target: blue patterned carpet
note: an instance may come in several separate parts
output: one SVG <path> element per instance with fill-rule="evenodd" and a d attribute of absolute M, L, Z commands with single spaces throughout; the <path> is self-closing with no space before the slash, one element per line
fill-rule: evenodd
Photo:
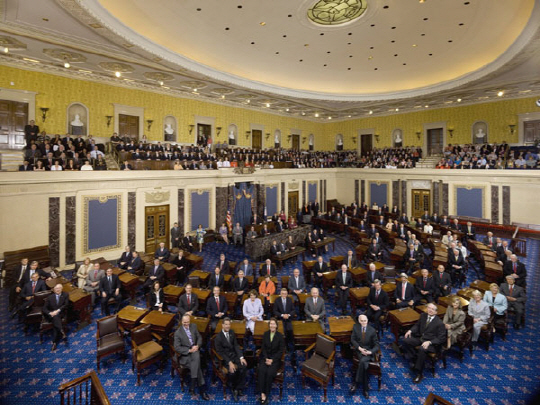
<path fill-rule="evenodd" d="M 348 390 L 351 380 L 351 362 L 338 355 L 336 361 L 336 383 L 328 390 L 329 403 L 422 404 L 430 390 L 459 405 L 524 404 L 533 403 L 540 389 L 540 328 L 537 318 L 540 307 L 539 295 L 540 275 L 539 267 L 540 241 L 527 240 L 528 256 L 524 261 L 528 270 L 529 294 L 526 313 L 527 327 L 516 332 L 511 326 L 505 343 L 497 334 L 491 350 L 487 352 L 481 347 L 470 356 L 466 352 L 463 364 L 455 357 L 449 356 L 447 370 L 438 365 L 436 378 L 426 371 L 424 381 L 418 385 L 412 384 L 408 364 L 391 349 L 393 335 L 386 329 L 381 340 L 382 353 L 383 383 L 381 390 L 376 390 L 376 381 L 372 376 L 369 401 L 360 395 L 350 396 Z M 57 387 L 61 384 L 95 369 L 96 331 L 95 323 L 77 332 L 71 327 L 68 346 L 62 343 L 56 353 L 51 353 L 49 336 L 42 345 L 36 332 L 25 336 L 20 325 L 4 311 L 0 311 L 0 404 L 60 404 Z M 188 403 L 199 399 L 181 391 L 178 377 L 170 379 L 170 362 L 162 372 L 152 367 L 142 376 L 142 384 L 138 388 L 129 360 L 124 364 L 115 355 L 102 362 L 100 378 L 112 404 L 151 404 Z M 287 367 L 283 403 L 318 403 L 322 401 L 322 389 L 312 381 L 302 390 L 300 372 L 294 373 L 292 367 Z M 242 260 L 243 252 L 237 248 L 214 243 L 206 246 L 204 252 L 204 270 L 210 270 L 224 249 L 228 260 Z M 211 381 L 211 370 L 207 370 L 205 376 L 210 386 L 209 393 L 213 402 L 232 403 L 230 395 L 223 399 L 221 383 Z M 254 377 L 250 374 L 248 395 L 241 398 L 240 403 L 254 403 L 256 399 Z M 330 251 L 325 260 L 334 255 L 344 255 L 349 247 L 348 241 L 338 239 L 335 252 Z M 7 289 L 0 292 L 0 307 L 7 308 Z M 332 299 L 327 304 L 328 315 L 337 315 Z M 292 274 L 293 264 L 287 264 L 281 274 Z M 272 392 L 272 402 L 278 402 L 278 391 L 275 387 Z M 93 319 L 101 318 L 99 305 L 93 313 Z M 474 271 L 469 273 L 469 282 L 476 278 Z M 299 361 L 304 356 L 299 352 Z M 141 297 L 139 305 L 144 305 Z"/>

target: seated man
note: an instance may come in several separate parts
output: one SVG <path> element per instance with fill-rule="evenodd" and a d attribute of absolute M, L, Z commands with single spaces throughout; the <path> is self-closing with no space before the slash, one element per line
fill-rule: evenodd
<path fill-rule="evenodd" d="M 434 286 L 435 292 L 434 294 L 436 298 L 449 295 L 451 293 L 452 283 L 450 275 L 447 273 L 445 271 L 444 265 L 440 264 L 437 268 L 437 271 L 434 272 L 432 277 L 434 282 Z"/>
<path fill-rule="evenodd" d="M 211 274 L 209 278 L 208 284 L 209 288 L 212 288 L 216 286 L 220 288 L 221 289 L 223 289 L 225 281 L 224 276 L 221 272 L 220 268 L 219 267 L 215 267 L 214 274 Z"/>
<path fill-rule="evenodd" d="M 161 285 L 164 282 L 165 272 L 164 268 L 162 267 L 158 258 L 155 258 L 153 266 L 149 269 L 148 277 L 142 287 L 144 291 L 148 290 L 152 286 L 155 281 L 159 281 Z"/>
<path fill-rule="evenodd" d="M 243 270 L 244 274 L 244 276 L 252 276 L 254 275 L 253 266 L 249 263 L 249 259 L 248 258 L 244 258 L 243 262 L 240 263 L 237 267 L 237 274 L 239 270 Z"/>
<path fill-rule="evenodd" d="M 231 387 L 234 401 L 238 402 L 238 397 L 243 395 L 241 391 L 245 388 L 246 382 L 247 364 L 237 340 L 234 330 L 231 329 L 231 318 L 224 318 L 222 325 L 222 332 L 218 333 L 215 338 L 214 345 L 216 351 L 219 356 L 221 356 L 223 365 L 228 371 L 228 382 Z"/>
<path fill-rule="evenodd" d="M 413 369 L 413 373 L 415 372 L 416 376 L 413 380 L 414 383 L 420 383 L 423 378 L 423 371 L 427 354 L 436 352 L 439 348 L 446 340 L 446 329 L 444 324 L 441 319 L 437 316 L 437 306 L 433 303 L 427 304 L 427 313 L 422 313 L 419 320 L 410 330 L 406 332 L 402 341 L 405 354 L 412 358 L 417 357 Z"/>
<path fill-rule="evenodd" d="M 127 272 L 133 273 L 139 269 L 141 267 L 142 263 L 141 259 L 137 251 L 133 251 L 132 253 L 132 257 L 129 263 L 126 268 Z"/>
<path fill-rule="evenodd" d="M 500 291 L 506 297 L 508 305 L 508 310 L 515 312 L 514 327 L 516 330 L 520 329 L 522 322 L 525 309 L 526 295 L 525 289 L 515 284 L 515 279 L 510 275 L 505 276 L 506 282 L 501 284 Z"/>
<path fill-rule="evenodd" d="M 415 303 L 414 298 L 414 288 L 412 284 L 408 282 L 408 277 L 406 273 L 401 273 L 400 277 L 401 281 L 396 283 L 396 288 L 395 292 L 396 300 L 396 309 L 402 308 L 413 307 Z"/>
<path fill-rule="evenodd" d="M 380 280 L 375 280 L 367 298 L 367 308 L 366 315 L 370 322 L 372 322 L 377 330 L 379 329 L 380 317 L 389 306 L 390 304 L 388 295 L 382 288 L 382 284 Z"/>
<path fill-rule="evenodd" d="M 193 252 L 194 248 L 194 243 L 195 243 L 192 236 L 186 233 L 182 239 L 182 244 L 185 250 L 186 250 L 191 253 Z"/>
<path fill-rule="evenodd" d="M 322 281 L 323 273 L 329 271 L 327 264 L 323 261 L 323 257 L 322 256 L 318 256 L 317 261 L 314 265 L 312 269 L 313 275 L 314 285 L 320 287 L 322 286 Z"/>
<path fill-rule="evenodd" d="M 507 261 L 503 269 L 503 276 L 511 275 L 515 280 L 515 284 L 521 287 L 526 288 L 526 282 L 527 272 L 524 264 L 520 262 L 515 254 L 510 255 L 510 261 Z"/>
<path fill-rule="evenodd" d="M 460 251 L 457 248 L 453 250 L 451 255 L 449 255 L 448 268 L 452 280 L 453 286 L 460 282 L 461 278 L 465 271 L 466 263 Z"/>
<path fill-rule="evenodd" d="M 47 320 L 53 324 L 53 343 L 51 351 L 55 351 L 60 340 L 66 338 L 66 336 L 63 330 L 62 322 L 62 318 L 65 314 L 69 301 L 69 295 L 63 291 L 63 286 L 59 282 L 53 289 L 53 293 L 45 301 L 43 309 L 43 314 L 47 319 Z"/>
<path fill-rule="evenodd" d="M 253 239 L 257 237 L 258 235 L 256 231 L 254 226 L 251 226 L 251 227 L 247 234 L 247 238 L 249 239 Z"/>
<path fill-rule="evenodd" d="M 260 236 L 264 237 L 265 236 L 270 235 L 270 230 L 268 229 L 268 225 L 265 223 L 263 226 L 263 227 L 260 232 Z"/>
<path fill-rule="evenodd" d="M 84 291 L 91 294 L 92 304 L 94 304 L 95 297 L 95 293 L 99 292 L 99 288 L 100 280 L 105 276 L 105 272 L 101 269 L 99 263 L 94 263 L 94 269 L 90 270 L 90 271 L 86 280 L 86 284 L 83 288 Z"/>
<path fill-rule="evenodd" d="M 373 238 L 368 248 L 367 255 L 369 261 L 381 261 L 383 258 L 383 251 L 382 246 L 378 243 L 376 238 Z"/>
<path fill-rule="evenodd" d="M 482 242 L 493 250 L 495 250 L 496 245 L 496 241 L 494 237 L 493 238 L 493 234 L 490 230 L 489 232 L 488 230 L 487 235 Z"/>
<path fill-rule="evenodd" d="M 368 324 L 368 318 L 364 315 L 360 315 L 358 318 L 358 324 L 354 325 L 351 337 L 351 346 L 354 351 L 354 355 L 358 357 L 359 363 L 355 378 L 353 380 L 350 390 L 351 395 L 355 393 L 358 386 L 362 386 L 365 398 L 369 398 L 368 389 L 368 373 L 369 363 L 374 359 L 374 355 L 379 352 L 380 349 L 376 330 Z"/>
<path fill-rule="evenodd" d="M 109 299 L 114 298 L 119 305 L 120 293 L 120 281 L 117 275 L 112 273 L 112 269 L 113 268 L 109 267 L 106 272 L 106 277 L 101 278 L 99 286 L 99 293 L 101 300 L 101 307 L 102 315 L 106 316 L 110 315 L 109 304 Z"/>
<path fill-rule="evenodd" d="M 207 314 L 210 318 L 210 329 L 212 333 L 213 333 L 219 320 L 224 317 L 228 310 L 228 305 L 225 297 L 220 295 L 220 288 L 216 285 L 213 289 L 213 294 L 208 298 L 206 310 Z"/>
<path fill-rule="evenodd" d="M 342 310 L 342 315 L 345 315 L 347 307 L 347 303 L 349 295 L 349 288 L 353 287 L 353 281 L 351 273 L 348 272 L 347 264 L 342 264 L 341 269 L 337 274 L 335 280 L 336 290 L 338 298 L 338 305 Z"/>
<path fill-rule="evenodd" d="M 177 309 L 181 316 L 185 315 L 194 316 L 197 311 L 199 307 L 199 303 L 198 296 L 192 292 L 192 285 L 188 283 L 185 287 L 185 293 L 180 296 Z"/>
<path fill-rule="evenodd" d="M 126 246 L 124 251 L 118 261 L 117 266 L 121 269 L 126 270 L 131 260 L 132 256 L 131 250 L 129 246 Z"/>
<path fill-rule="evenodd" d="M 220 258 L 216 265 L 216 267 L 219 267 L 221 274 L 226 275 L 224 274 L 229 274 L 230 270 L 230 266 L 229 261 L 226 260 L 225 254 L 221 253 L 220 256 Z"/>
<path fill-rule="evenodd" d="M 344 260 L 344 262 L 350 270 L 351 269 L 358 267 L 358 261 L 356 257 L 353 253 L 353 250 L 349 249 L 347 253 L 347 255 Z"/>
<path fill-rule="evenodd" d="M 203 373 L 201 367 L 200 348 L 203 343 L 202 338 L 195 324 L 190 324 L 190 316 L 184 314 L 181 321 L 182 325 L 177 328 L 174 337 L 174 349 L 179 355 L 178 361 L 181 365 L 189 368 L 191 377 L 190 390 L 192 396 L 195 392 L 195 386 L 199 386 L 201 398 L 204 400 L 209 400 L 209 397 L 205 390 L 205 383 Z"/>
<path fill-rule="evenodd" d="M 407 246 L 409 246 L 407 251 L 403 254 L 403 258 L 404 266 L 407 270 L 407 273 L 411 274 L 414 270 L 415 265 L 419 262 L 419 256 L 418 252 L 414 247 L 414 243 L 412 243 Z"/>
<path fill-rule="evenodd" d="M 233 243 L 236 245 L 243 245 L 243 230 L 239 223 L 236 223 L 236 224 L 232 231 L 233 239 Z"/>
<path fill-rule="evenodd" d="M 370 263 L 369 266 L 365 281 L 366 286 L 371 287 L 375 281 L 376 280 L 380 280 L 382 284 L 385 280 L 385 279 L 384 275 L 380 272 L 376 270 L 376 266 L 374 263 Z"/>
<path fill-rule="evenodd" d="M 429 277 L 429 273 L 427 269 L 421 269 L 421 275 L 416 278 L 415 289 L 416 287 L 416 298 L 417 302 L 424 299 L 429 303 L 433 302 L 435 293 L 434 282 L 433 278 Z"/>
<path fill-rule="evenodd" d="M 289 278 L 288 286 L 287 286 L 289 290 L 293 296 L 295 301 L 298 301 L 298 294 L 304 293 L 306 290 L 306 286 L 304 278 L 300 276 L 300 271 L 297 267 L 293 271 L 293 276 Z"/>
<path fill-rule="evenodd" d="M 239 298 L 243 296 L 247 292 L 249 287 L 247 278 L 245 276 L 244 272 L 241 268 L 237 273 L 237 277 L 233 280 L 233 291 L 236 292 Z"/>
<path fill-rule="evenodd" d="M 154 258 L 161 260 L 159 261 L 167 262 L 169 259 L 170 255 L 170 251 L 165 247 L 165 243 L 161 242 L 159 248 L 155 251 Z"/>
<path fill-rule="evenodd" d="M 20 298 L 22 301 L 21 305 L 17 308 L 12 317 L 14 317 L 18 314 L 22 316 L 26 315 L 27 310 L 33 303 L 34 294 L 41 291 L 47 291 L 47 287 L 45 281 L 40 279 L 40 276 L 38 272 L 34 272 L 31 277 L 31 280 L 24 285 L 20 293 Z"/>
<path fill-rule="evenodd" d="M 277 274 L 276 268 L 274 264 L 272 264 L 271 260 L 267 259 L 264 264 L 260 269 L 260 277 L 264 276 L 268 274 L 272 277 L 275 277 Z"/>
<path fill-rule="evenodd" d="M 270 255 L 273 256 L 278 256 L 282 254 L 281 246 L 279 245 L 278 244 L 276 240 L 274 240 L 272 241 L 272 245 L 270 248 Z"/>
<path fill-rule="evenodd" d="M 314 287 L 311 290 L 311 296 L 307 298 L 304 309 L 307 321 L 318 321 L 323 329 L 324 331 L 324 322 L 326 315 L 324 298 L 319 297 L 319 289 Z"/>

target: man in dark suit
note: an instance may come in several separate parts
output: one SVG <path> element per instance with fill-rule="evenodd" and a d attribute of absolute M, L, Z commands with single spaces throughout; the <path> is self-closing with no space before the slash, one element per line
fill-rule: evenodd
<path fill-rule="evenodd" d="M 214 342 L 214 346 L 217 353 L 222 359 L 222 364 L 228 371 L 228 382 L 231 387 L 234 401 L 238 402 L 238 397 L 243 395 L 241 391 L 245 388 L 246 382 L 247 364 L 239 345 L 234 330 L 231 329 L 231 322 L 230 318 L 223 318 L 222 331 L 216 335 Z"/>
<path fill-rule="evenodd" d="M 185 287 L 185 293 L 180 296 L 178 306 L 178 311 L 182 316 L 185 315 L 193 316 L 197 312 L 199 307 L 199 303 L 198 296 L 192 292 L 192 285 L 188 283 Z"/>
<path fill-rule="evenodd" d="M 322 285 L 322 281 L 323 273 L 329 271 L 328 268 L 327 264 L 323 261 L 323 257 L 322 256 L 318 256 L 317 261 L 314 265 L 312 269 L 314 282 L 314 285 L 319 287 L 319 289 Z"/>
<path fill-rule="evenodd" d="M 366 286 L 371 287 L 373 284 L 375 280 L 379 280 L 384 283 L 385 278 L 383 274 L 380 272 L 376 270 L 376 267 L 374 263 L 370 263 L 366 277 L 365 281 L 364 281 Z"/>
<path fill-rule="evenodd" d="M 150 268 L 148 277 L 143 285 L 143 290 L 147 290 L 148 289 L 152 286 L 155 281 L 159 281 L 161 283 L 160 284 L 164 282 L 165 272 L 164 268 L 160 265 L 160 260 L 156 258 L 152 267 Z"/>
<path fill-rule="evenodd" d="M 369 399 L 368 386 L 368 372 L 369 364 L 374 358 L 375 354 L 379 352 L 380 349 L 376 330 L 368 324 L 368 317 L 364 315 L 360 315 L 358 318 L 358 324 L 354 325 L 351 337 L 351 345 L 355 356 L 357 356 L 359 363 L 357 371 L 349 392 L 352 396 L 356 391 L 358 386 L 362 385 L 364 397 Z"/>
<path fill-rule="evenodd" d="M 194 242 L 193 237 L 186 233 L 182 239 L 183 248 L 191 253 L 192 253 L 194 249 Z"/>
<path fill-rule="evenodd" d="M 435 214 L 431 217 L 431 222 L 435 224 L 439 224 L 440 222 L 440 218 L 437 213 L 433 213 Z"/>
<path fill-rule="evenodd" d="M 443 215 L 443 216 L 440 220 L 439 224 L 443 226 L 450 226 L 450 220 L 449 220 L 447 215 Z"/>
<path fill-rule="evenodd" d="M 414 271 L 414 267 L 419 260 L 418 259 L 418 251 L 414 249 L 414 243 L 410 243 L 409 246 L 408 250 L 403 254 L 403 258 L 404 266 L 408 273 L 410 274 Z"/>
<path fill-rule="evenodd" d="M 23 165 L 20 165 L 19 167 L 19 171 L 33 171 L 33 165 L 29 163 L 29 161 L 28 160 L 24 160 Z"/>
<path fill-rule="evenodd" d="M 184 315 L 181 320 L 182 325 L 177 328 L 174 337 L 174 348 L 179 356 L 178 361 L 181 365 L 190 368 L 191 381 L 189 393 L 193 395 L 195 392 L 195 388 L 198 384 L 200 391 L 200 395 L 203 400 L 210 400 L 205 388 L 205 382 L 201 366 L 200 348 L 204 342 L 195 324 L 190 324 L 190 316 Z"/>
<path fill-rule="evenodd" d="M 141 259 L 137 251 L 133 251 L 132 253 L 132 257 L 128 265 L 127 266 L 127 271 L 132 273 L 136 271 L 141 267 L 142 263 Z"/>
<path fill-rule="evenodd" d="M 367 253 L 369 261 L 381 261 L 383 258 L 383 251 L 382 246 L 378 243 L 376 238 L 373 238 L 371 244 L 369 245 Z"/>
<path fill-rule="evenodd" d="M 132 258 L 132 254 L 131 250 L 129 246 L 126 246 L 125 249 L 117 263 L 117 266 L 122 269 L 126 270 L 130 263 Z"/>
<path fill-rule="evenodd" d="M 452 280 L 453 286 L 459 283 L 461 276 L 465 270 L 466 264 L 465 260 L 461 253 L 458 249 L 453 249 L 451 254 L 449 254 L 448 259 L 448 269 Z"/>
<path fill-rule="evenodd" d="M 230 266 L 229 261 L 226 260 L 225 254 L 221 253 L 220 255 L 220 259 L 218 261 L 216 265 L 216 267 L 219 267 L 220 269 L 221 274 L 225 275 L 230 273 Z"/>
<path fill-rule="evenodd" d="M 222 290 L 225 282 L 224 276 L 225 275 L 221 274 L 221 271 L 219 267 L 215 267 L 214 274 L 210 275 L 208 284 L 209 288 L 218 287 Z"/>
<path fill-rule="evenodd" d="M 296 314 L 294 306 L 292 299 L 288 296 L 288 292 L 286 288 L 282 288 L 280 292 L 280 297 L 275 300 L 273 307 L 274 315 L 277 319 L 282 321 L 286 339 L 287 345 L 293 354 L 293 357 L 295 357 L 294 346 L 294 340 L 292 322 L 293 318 L 295 318 Z M 293 364 L 295 365 L 295 361 Z"/>
<path fill-rule="evenodd" d="M 237 276 L 233 281 L 233 291 L 236 292 L 239 297 L 241 297 L 246 293 L 247 293 L 249 287 L 247 278 L 245 276 L 244 271 L 240 269 L 237 274 Z"/>
<path fill-rule="evenodd" d="M 437 315 L 437 306 L 433 303 L 427 304 L 427 313 L 422 313 L 419 320 L 410 330 L 406 332 L 402 341 L 403 345 L 403 349 L 410 358 L 416 357 L 415 366 L 412 368 L 416 375 L 412 382 L 416 383 L 420 383 L 423 378 L 423 371 L 427 354 L 436 352 L 446 340 L 446 330 L 445 325 Z"/>
<path fill-rule="evenodd" d="M 154 258 L 161 260 L 159 261 L 167 262 L 169 259 L 170 255 L 170 251 L 165 247 L 165 243 L 161 241 L 160 246 L 160 248 L 159 248 L 155 251 Z"/>
<path fill-rule="evenodd" d="M 347 303 L 349 295 L 349 288 L 353 288 L 353 281 L 352 276 L 350 272 L 348 272 L 348 268 L 346 264 L 342 264 L 341 269 L 337 274 L 335 280 L 336 289 L 338 298 L 338 306 L 342 308 L 342 313 L 344 316 L 347 308 Z"/>
<path fill-rule="evenodd" d="M 429 303 L 434 302 L 435 290 L 434 281 L 432 277 L 429 277 L 429 273 L 427 269 L 422 269 L 420 276 L 416 278 L 415 289 L 416 287 L 417 302 L 424 298 Z"/>
<path fill-rule="evenodd" d="M 493 233 L 489 231 L 488 230 L 487 235 L 482 242 L 493 250 L 495 250 L 496 243 L 496 239 L 493 237 Z"/>
<path fill-rule="evenodd" d="M 41 291 L 47 291 L 47 287 L 44 281 L 40 279 L 38 272 L 33 273 L 29 282 L 24 285 L 20 293 L 21 304 L 13 315 L 13 318 L 17 313 L 20 316 L 24 316 L 28 308 L 33 304 L 34 300 L 34 294 Z"/>
<path fill-rule="evenodd" d="M 20 265 L 15 266 L 13 270 L 13 276 L 12 280 L 14 281 L 10 287 L 9 298 L 9 304 L 8 311 L 13 311 L 16 307 L 18 297 L 22 289 L 26 283 L 24 279 L 25 275 L 30 267 L 28 258 L 23 258 Z"/>
<path fill-rule="evenodd" d="M 414 288 L 411 283 L 408 282 L 408 277 L 406 273 L 401 273 L 400 277 L 401 281 L 396 283 L 395 297 L 396 297 L 396 309 L 402 308 L 413 307 L 415 302 L 414 299 Z"/>
<path fill-rule="evenodd" d="M 358 267 L 358 261 L 355 255 L 354 254 L 353 250 L 349 249 L 347 253 L 347 255 L 344 260 L 344 264 L 346 264 L 349 270 L 350 269 Z"/>
<path fill-rule="evenodd" d="M 274 263 L 273 265 L 270 259 L 266 259 L 265 263 L 260 269 L 260 277 L 270 274 L 271 278 L 277 276 L 277 272 Z"/>
<path fill-rule="evenodd" d="M 376 228 L 375 229 L 375 224 L 370 224 L 370 227 L 367 232 L 367 236 L 371 239 L 375 238 L 375 237 L 378 232 Z"/>
<path fill-rule="evenodd" d="M 293 276 L 289 278 L 288 286 L 287 286 L 291 293 L 294 300 L 298 302 L 298 294 L 306 292 L 306 286 L 305 279 L 300 276 L 300 271 L 297 267 L 293 271 Z"/>
<path fill-rule="evenodd" d="M 367 310 L 366 315 L 370 322 L 372 322 L 377 330 L 379 329 L 380 317 L 388 307 L 390 303 L 388 295 L 382 288 L 382 282 L 379 280 L 375 280 L 367 298 Z"/>
<path fill-rule="evenodd" d="M 220 288 L 216 286 L 213 289 L 213 295 L 208 298 L 206 311 L 210 318 L 210 329 L 212 333 L 213 333 L 219 320 L 223 318 L 227 312 L 228 308 L 228 305 L 225 297 L 220 295 Z"/>
<path fill-rule="evenodd" d="M 277 256 L 281 254 L 282 252 L 280 244 L 279 246 L 276 240 L 273 240 L 272 244 L 270 248 L 270 255 L 273 256 Z"/>
<path fill-rule="evenodd" d="M 424 222 L 431 221 L 431 217 L 428 212 L 429 211 L 425 210 L 423 215 L 421 217 Z"/>
<path fill-rule="evenodd" d="M 53 289 L 53 293 L 45 301 L 43 309 L 43 314 L 53 325 L 53 343 L 51 351 L 55 351 L 58 343 L 61 339 L 66 338 L 66 336 L 63 330 L 62 321 L 62 316 L 64 315 L 69 303 L 69 295 L 63 291 L 63 286 L 59 282 Z"/>
<path fill-rule="evenodd" d="M 466 226 L 463 230 L 464 231 L 466 240 L 475 240 L 476 238 L 475 228 L 473 227 L 471 222 L 469 221 Z"/>
<path fill-rule="evenodd" d="M 172 248 L 179 248 L 182 240 L 181 236 L 181 232 L 177 222 L 175 222 L 172 227 L 170 232 L 170 236 L 172 245 Z"/>
<path fill-rule="evenodd" d="M 32 120 L 24 127 L 25 139 L 28 146 L 30 145 L 32 140 L 36 142 L 38 135 L 40 131 L 39 126 L 35 125 L 35 122 L 36 121 Z"/>
<path fill-rule="evenodd" d="M 434 272 L 432 276 L 434 282 L 435 294 L 435 299 L 438 299 L 438 297 L 450 295 L 452 286 L 452 281 L 450 276 L 447 272 L 446 274 L 444 265 L 440 264 L 437 268 L 437 271 Z"/>
<path fill-rule="evenodd" d="M 402 224 L 409 224 L 409 220 L 406 214 L 404 212 L 399 218 L 399 222 Z"/>
<path fill-rule="evenodd" d="M 254 225 L 258 225 L 262 224 L 262 219 L 260 219 L 256 213 L 251 217 L 250 222 L 250 224 Z"/>
<path fill-rule="evenodd" d="M 508 246 L 508 242 L 504 239 L 501 243 L 501 245 L 497 246 L 496 250 L 495 250 L 497 257 L 497 261 L 498 261 L 500 265 L 504 266 L 508 258 L 508 256 L 512 254 Z"/>
<path fill-rule="evenodd" d="M 511 254 L 509 262 L 508 260 L 503 268 L 503 274 L 506 278 L 506 276 L 511 275 L 515 280 L 515 284 L 525 289 L 527 283 L 526 282 L 527 272 L 524 264 L 520 262 L 515 254 Z"/>
<path fill-rule="evenodd" d="M 450 228 L 453 230 L 461 232 L 461 226 L 457 218 L 454 218 L 450 225 Z"/>
<path fill-rule="evenodd" d="M 507 299 L 508 305 L 508 309 L 513 311 L 515 316 L 514 321 L 514 327 L 516 330 L 520 329 L 522 322 L 525 309 L 526 295 L 525 289 L 515 284 L 515 278 L 511 275 L 505 276 L 506 282 L 501 284 L 500 291 Z"/>
<path fill-rule="evenodd" d="M 106 272 L 106 276 L 100 280 L 99 289 L 99 295 L 101 299 L 101 307 L 102 315 L 106 316 L 110 315 L 109 302 L 108 304 L 109 299 L 114 298 L 119 304 L 120 292 L 120 282 L 118 276 L 112 272 L 112 268 L 110 266 Z"/>

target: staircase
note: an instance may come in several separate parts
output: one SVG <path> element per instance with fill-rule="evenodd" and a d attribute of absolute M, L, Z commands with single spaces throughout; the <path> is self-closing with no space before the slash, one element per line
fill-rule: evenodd
<path fill-rule="evenodd" d="M 416 168 L 434 168 L 442 157 L 441 155 L 432 155 L 426 157 L 419 160 L 416 166 Z"/>
<path fill-rule="evenodd" d="M 23 164 L 23 152 L 20 150 L 2 150 L 0 153 L 0 162 L 1 166 L 0 167 L 1 171 L 18 171 L 19 166 Z"/>
<path fill-rule="evenodd" d="M 112 154 L 107 154 L 105 155 L 105 159 L 107 166 L 107 170 L 119 170 L 119 166 Z"/>

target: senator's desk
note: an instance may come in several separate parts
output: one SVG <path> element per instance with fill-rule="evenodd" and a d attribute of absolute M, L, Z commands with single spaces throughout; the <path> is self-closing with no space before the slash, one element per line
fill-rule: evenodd
<path fill-rule="evenodd" d="M 470 284 L 469 287 L 472 288 L 477 289 L 483 293 L 490 290 L 490 283 L 486 281 L 480 280 L 476 280 Z"/>
<path fill-rule="evenodd" d="M 164 339 L 168 337 L 173 327 L 175 322 L 176 314 L 166 312 L 162 312 L 154 310 L 145 315 L 141 320 L 141 324 L 147 324 L 151 325 L 152 331 L 158 334 Z"/>
<path fill-rule="evenodd" d="M 193 270 L 189 275 L 189 277 L 198 277 L 200 281 L 200 287 L 204 287 L 208 286 L 208 280 L 210 276 L 210 273 L 205 271 L 199 270 Z"/>
<path fill-rule="evenodd" d="M 287 252 L 276 255 L 271 256 L 272 263 L 273 262 L 278 262 L 279 264 L 279 268 L 282 269 L 283 267 L 283 262 L 287 260 L 293 258 L 297 258 L 301 253 L 304 261 L 305 259 L 305 248 L 300 246 L 296 246 L 295 249 L 291 249 Z"/>
<path fill-rule="evenodd" d="M 311 225 L 303 225 L 293 229 L 287 229 L 279 233 L 273 233 L 266 236 L 254 238 L 246 238 L 245 243 L 245 253 L 254 260 L 257 260 L 261 258 L 270 256 L 270 249 L 273 241 L 276 240 L 279 245 L 281 243 L 286 244 L 289 236 L 292 236 L 293 242 L 296 245 L 304 244 L 307 235 L 311 230 Z"/>
<path fill-rule="evenodd" d="M 135 303 L 136 301 L 135 297 L 138 286 L 141 284 L 140 278 L 124 270 L 117 267 L 113 267 L 112 272 L 113 274 L 117 275 L 121 283 L 123 290 L 129 294 L 131 299 L 131 303 Z"/>
<path fill-rule="evenodd" d="M 258 347 L 262 346 L 262 341 L 264 333 L 269 330 L 269 320 L 263 320 L 261 321 L 255 321 L 253 336 L 254 344 Z M 283 322 L 278 320 L 278 331 L 283 334 L 286 339 L 284 331 Z"/>
<path fill-rule="evenodd" d="M 185 256 L 187 261 L 189 262 L 192 269 L 201 269 L 202 267 L 203 261 L 203 257 L 197 255 L 192 253 L 190 253 L 186 256 Z"/>
<path fill-rule="evenodd" d="M 140 323 L 140 322 L 150 311 L 149 309 L 137 307 L 129 305 L 120 310 L 117 314 L 117 319 L 118 325 L 122 326 L 126 330 L 130 331 Z"/>
<path fill-rule="evenodd" d="M 369 295 L 370 289 L 369 287 L 359 287 L 355 288 L 350 288 L 349 293 L 351 304 L 351 309 L 353 313 L 356 313 L 358 307 L 362 308 L 365 306 L 368 295 Z"/>
<path fill-rule="evenodd" d="M 328 320 L 329 328 L 330 332 L 330 336 L 335 339 L 337 343 L 341 345 L 341 350 L 342 356 L 349 359 L 352 358 L 352 352 L 350 346 L 352 331 L 353 327 L 355 323 L 354 319 L 350 316 L 340 316 L 336 317 L 329 317 Z"/>
<path fill-rule="evenodd" d="M 191 317 L 190 323 L 195 324 L 204 341 L 206 341 L 207 335 L 208 337 L 208 332 L 210 321 L 210 319 L 206 317 L 199 317 L 191 316 L 190 319 Z"/>
<path fill-rule="evenodd" d="M 211 294 L 212 292 L 208 290 L 197 288 L 192 288 L 192 292 L 197 295 L 197 296 L 199 300 L 199 309 L 206 310 L 206 303 L 208 298 Z"/>
<path fill-rule="evenodd" d="M 243 340 L 246 334 L 246 324 L 245 320 L 231 320 L 231 328 L 234 332 L 236 336 L 238 342 L 240 346 L 243 346 L 244 344 Z M 215 329 L 214 334 L 215 335 L 221 332 L 222 330 L 223 319 L 220 319 L 217 324 Z"/>
<path fill-rule="evenodd" d="M 311 224 L 319 226 L 327 230 L 338 233 L 344 233 L 346 227 L 343 223 L 331 220 L 321 218 L 313 217 L 311 219 Z"/>
<path fill-rule="evenodd" d="M 406 329 L 408 329 L 418 321 L 420 317 L 420 313 L 411 308 L 406 308 L 404 309 L 398 309 L 389 311 L 389 318 L 391 326 L 391 330 L 395 337 L 396 344 L 402 332 Z"/>
<path fill-rule="evenodd" d="M 462 297 L 455 295 L 448 295 L 450 296 L 439 297 L 438 302 L 438 304 L 444 307 L 452 306 L 452 302 L 455 297 L 459 298 L 461 302 L 462 308 L 462 310 L 466 313 L 467 313 L 469 302 L 470 301 Z"/>
<path fill-rule="evenodd" d="M 474 300 L 473 295 L 474 292 L 479 290 L 473 288 L 467 287 L 457 291 L 457 295 L 466 299 L 470 301 Z"/>
<path fill-rule="evenodd" d="M 502 266 L 493 259 L 489 260 L 486 257 L 484 269 L 485 277 L 486 282 L 493 283 L 491 282 L 497 283 L 499 279 L 502 279 L 503 275 L 503 270 Z"/>
<path fill-rule="evenodd" d="M 319 322 L 301 321 L 293 321 L 292 322 L 294 338 L 294 343 L 296 347 L 306 347 L 316 342 L 316 335 L 319 333 L 323 334 L 324 332 Z"/>
<path fill-rule="evenodd" d="M 361 267 L 358 267 L 350 269 L 349 270 L 352 276 L 355 283 L 360 284 L 365 280 L 366 280 L 367 275 L 367 271 L 365 268 Z"/>
<path fill-rule="evenodd" d="M 335 244 L 336 238 L 332 237 L 326 237 L 320 241 L 311 243 L 310 247 L 317 249 L 321 248 L 327 245 L 332 244 L 332 248 L 334 252 L 335 250 Z"/>
<path fill-rule="evenodd" d="M 298 297 L 299 311 L 301 316 L 305 316 L 305 312 L 304 311 L 305 305 L 307 298 L 311 296 L 311 294 L 305 293 L 301 293 L 296 296 Z"/>
<path fill-rule="evenodd" d="M 338 273 L 338 271 L 328 271 L 323 273 L 322 279 L 322 283 L 323 295 L 326 300 L 328 290 L 332 288 L 335 282 L 335 278 L 337 277 Z"/>
<path fill-rule="evenodd" d="M 72 310 L 79 316 L 76 316 L 79 329 L 91 323 L 91 317 L 92 307 L 91 294 L 86 292 L 82 289 L 77 288 L 73 288 L 69 293 L 69 299 L 72 305 L 71 306 Z"/>
<path fill-rule="evenodd" d="M 441 320 L 444 318 L 446 311 L 447 307 L 444 306 L 440 304 L 434 304 L 437 305 L 437 315 Z M 414 308 L 420 314 L 424 312 L 427 313 L 427 306 L 428 304 L 424 305 L 420 305 Z"/>
<path fill-rule="evenodd" d="M 165 303 L 178 307 L 178 304 L 180 296 L 184 293 L 184 287 L 172 285 L 168 285 L 163 288 L 164 293 L 164 297 Z"/>

